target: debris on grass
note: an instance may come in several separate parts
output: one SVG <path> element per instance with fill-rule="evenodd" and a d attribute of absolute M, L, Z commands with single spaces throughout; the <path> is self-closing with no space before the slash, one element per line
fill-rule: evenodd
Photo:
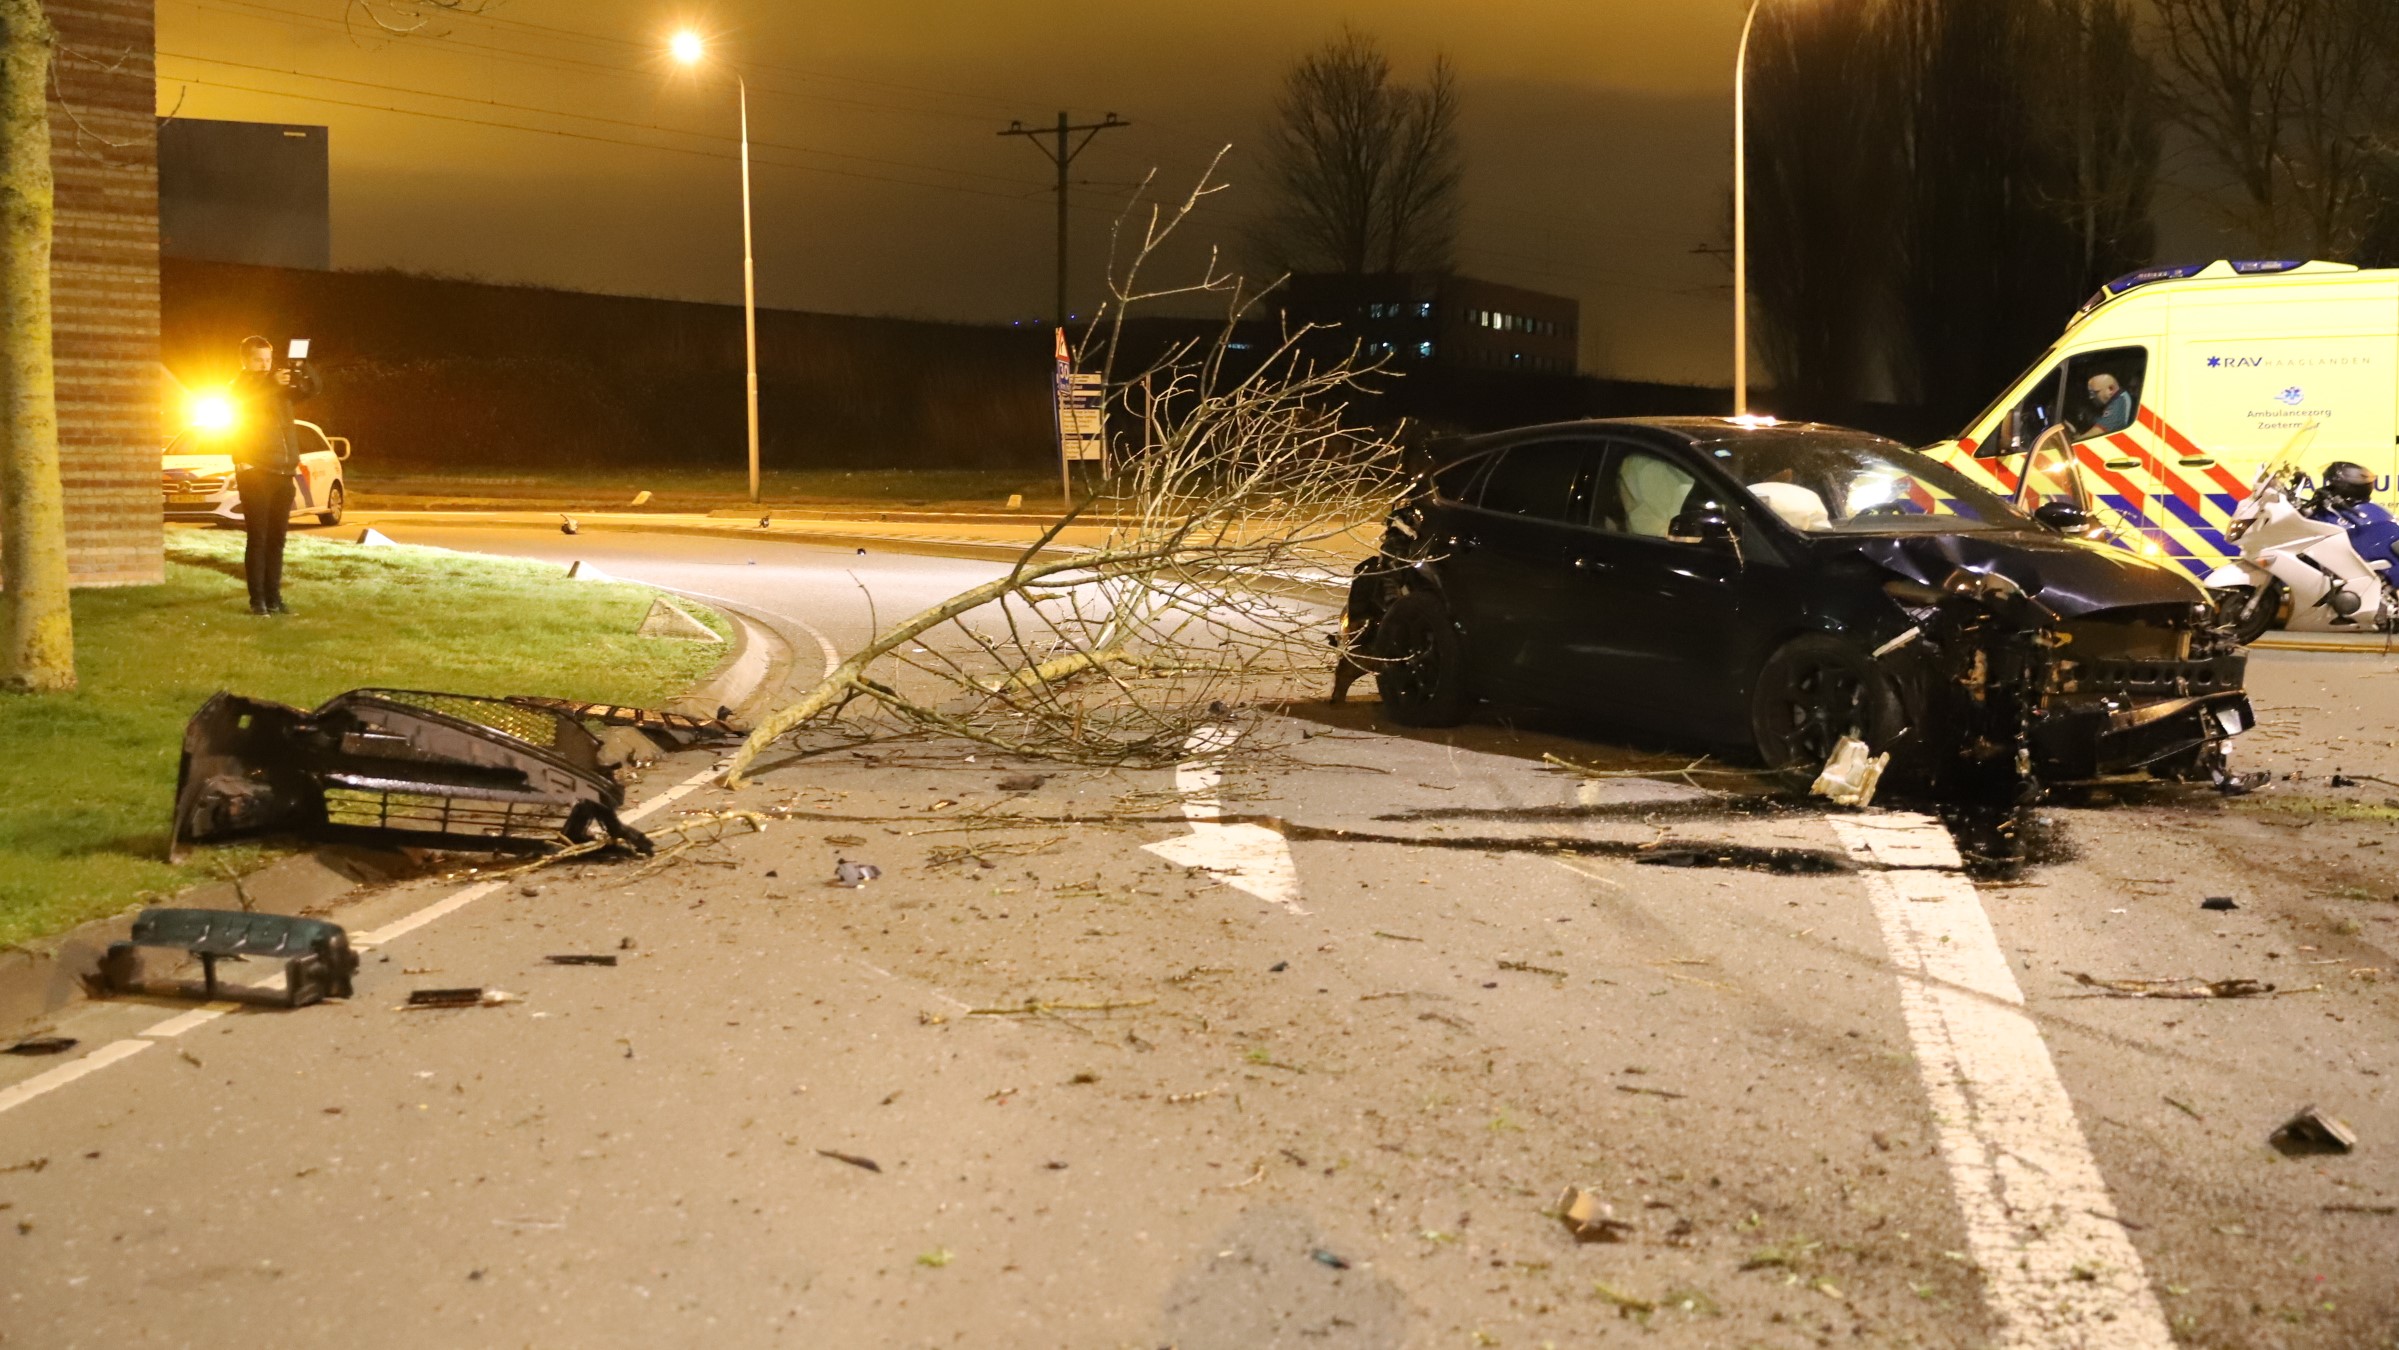
<path fill-rule="evenodd" d="M 1634 1225 L 1614 1219 L 1611 1206 L 1591 1191 L 1568 1185 L 1552 1209 L 1578 1243 L 1620 1242 L 1636 1230 Z"/>
<path fill-rule="evenodd" d="M 2344 1154 L 2352 1151 L 2356 1143 L 2356 1134 L 2347 1124 L 2311 1105 L 2303 1108 L 2269 1135 L 2269 1141 L 2278 1151 L 2291 1156 L 2310 1154 Z"/>

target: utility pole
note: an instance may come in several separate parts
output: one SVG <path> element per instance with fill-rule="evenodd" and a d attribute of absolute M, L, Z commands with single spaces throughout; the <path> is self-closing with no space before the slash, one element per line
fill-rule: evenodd
<path fill-rule="evenodd" d="M 1059 112 L 1054 129 L 1026 127 L 1021 121 L 1012 122 L 1009 128 L 997 134 L 1003 137 L 1022 137 L 1054 162 L 1056 169 L 1056 247 L 1055 322 L 1061 333 L 1068 321 L 1067 286 L 1069 248 L 1068 214 L 1071 164 L 1100 132 L 1133 125 L 1110 111 L 1100 123 L 1073 125 L 1067 112 Z M 1042 137 L 1055 134 L 1055 146 L 1043 144 Z M 1080 132 L 1081 139 L 1070 144 L 1070 137 Z"/>

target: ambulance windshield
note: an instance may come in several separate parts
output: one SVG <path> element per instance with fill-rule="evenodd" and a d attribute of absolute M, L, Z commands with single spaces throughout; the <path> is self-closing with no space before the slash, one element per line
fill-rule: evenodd
<path fill-rule="evenodd" d="M 1702 447 L 1766 509 L 1795 528 L 1811 534 L 1924 533 L 2033 528 L 2031 520 L 2008 503 L 1926 456 L 1872 436 L 1794 430 L 1760 431 L 1728 437 Z"/>

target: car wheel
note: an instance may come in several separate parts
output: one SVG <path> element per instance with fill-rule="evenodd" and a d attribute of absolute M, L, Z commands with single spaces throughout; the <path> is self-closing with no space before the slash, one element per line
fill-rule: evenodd
<path fill-rule="evenodd" d="M 1453 726 L 1465 721 L 1473 702 L 1466 677 L 1463 644 L 1449 607 L 1436 595 L 1423 591 L 1407 591 L 1394 600 L 1379 619 L 1374 665 L 1383 704 L 1393 721 L 1405 726 L 1430 727 Z"/>
<path fill-rule="evenodd" d="M 2269 578 L 2259 587 L 2229 587 L 2219 593 L 2217 608 L 2219 621 L 2230 630 L 2236 641 L 2242 645 L 2252 644 L 2274 627 L 2284 605 L 2287 589 L 2279 579 Z"/>
<path fill-rule="evenodd" d="M 1821 635 L 1807 635 L 1790 642 L 1769 657 L 1755 680 L 1752 709 L 1753 734 L 1760 758 L 1769 769 L 1812 777 L 1828 760 L 1842 737 L 1861 736 L 1872 754 L 1890 750 L 1906 723 L 1896 690 L 1871 656 L 1847 642 Z"/>
<path fill-rule="evenodd" d="M 337 482 L 330 487 L 327 496 L 326 509 L 317 514 L 317 519 L 320 524 L 326 526 L 335 526 L 340 524 L 344 515 L 346 494 L 343 483 Z"/>

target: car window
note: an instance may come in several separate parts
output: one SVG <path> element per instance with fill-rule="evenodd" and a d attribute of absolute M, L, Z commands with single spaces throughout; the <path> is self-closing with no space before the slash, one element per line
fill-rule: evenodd
<path fill-rule="evenodd" d="M 2076 441 L 2093 439 L 2129 429 L 2136 421 L 2145 384 L 2148 354 L 2145 347 L 2129 346 L 2076 355 L 2065 363 L 2063 390 L 2064 421 Z"/>
<path fill-rule="evenodd" d="M 302 453 L 331 452 L 332 448 L 324 435 L 312 427 L 302 425 L 295 428 L 300 434 Z"/>
<path fill-rule="evenodd" d="M 1600 492 L 1593 522 L 1603 530 L 1656 539 L 1669 538 L 1671 522 L 1693 504 L 1693 497 L 1709 498 L 1694 472 L 1657 453 L 1628 447 L 1620 451 Z"/>
<path fill-rule="evenodd" d="M 2006 412 L 1975 451 L 1977 458 L 1989 459 L 2019 454 L 2044 432 L 2061 421 L 2061 394 L 2066 367 L 2062 364 L 2050 368 L 2016 405 Z"/>
<path fill-rule="evenodd" d="M 1535 519 L 1579 523 L 1588 518 L 1591 469 L 1596 458 L 1596 447 L 1588 441 L 1569 440 L 1530 443 L 1507 448 L 1484 481 L 1479 505 L 1487 511 Z"/>
<path fill-rule="evenodd" d="M 1450 501 L 1471 502 L 1476 479 L 1490 466 L 1492 456 L 1485 454 L 1464 458 L 1434 472 L 1430 477 L 1439 496 Z"/>

